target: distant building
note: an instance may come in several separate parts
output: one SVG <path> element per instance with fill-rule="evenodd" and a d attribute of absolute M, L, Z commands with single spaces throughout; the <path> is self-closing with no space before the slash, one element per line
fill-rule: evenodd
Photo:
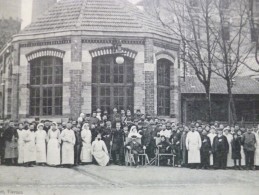
<path fill-rule="evenodd" d="M 10 45 L 0 52 L 0 81 L 2 89 L 0 87 L 0 101 L 2 105 L 1 113 L 3 118 L 23 119 L 28 118 L 32 120 L 36 117 L 53 119 L 68 118 L 77 118 L 80 112 L 89 113 L 99 108 L 103 111 L 107 110 L 110 114 L 114 108 L 134 111 L 138 110 L 149 115 L 165 117 L 171 120 L 180 120 L 179 83 L 177 57 L 179 46 L 179 42 L 170 31 L 164 28 L 160 21 L 141 11 L 134 5 L 126 0 L 63 0 L 53 6 L 44 14 L 18 34 L 14 36 Z"/>
<path fill-rule="evenodd" d="M 2 18 L 7 19 L 11 18 L 15 20 L 20 20 L 21 18 L 21 0 L 0 0 L 0 19 Z"/>

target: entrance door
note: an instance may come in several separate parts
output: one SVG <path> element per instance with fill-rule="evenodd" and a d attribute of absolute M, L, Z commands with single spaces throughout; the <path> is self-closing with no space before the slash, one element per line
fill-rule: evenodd
<path fill-rule="evenodd" d="M 110 55 L 105 55 L 99 57 L 93 58 L 92 69 L 92 109 L 93 111 L 99 108 L 103 111 L 106 110 L 111 114 L 112 109 L 116 108 L 119 110 L 125 109 L 124 110 L 130 109 L 133 112 L 133 98 L 134 100 L 133 91 L 133 70 L 134 60 L 125 56 L 125 62 L 122 64 L 116 64 L 114 56 Z"/>

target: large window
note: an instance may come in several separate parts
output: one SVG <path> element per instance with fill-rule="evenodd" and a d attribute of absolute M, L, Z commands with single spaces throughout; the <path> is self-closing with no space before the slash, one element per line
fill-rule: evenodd
<path fill-rule="evenodd" d="M 170 114 L 170 65 L 172 64 L 169 60 L 163 59 L 161 59 L 157 61 L 157 79 L 158 83 L 157 90 L 157 109 L 158 115 L 167 116 L 171 115 Z"/>
<path fill-rule="evenodd" d="M 42 58 L 37 58 L 31 61 L 31 75 L 30 106 L 30 115 L 35 116 L 45 116 L 58 115 L 62 115 L 62 96 L 63 90 L 62 86 L 63 80 L 63 62 L 61 58 L 53 57 L 40 57 Z"/>
<path fill-rule="evenodd" d="M 125 57 L 125 62 L 119 65 L 115 61 L 114 56 L 110 55 L 106 55 L 99 57 L 93 58 L 92 71 L 92 110 L 99 108 L 103 111 L 106 110 L 110 113 L 115 106 L 119 110 L 123 109 L 125 110 L 128 109 L 133 110 L 133 68 L 134 60 L 130 58 Z"/>

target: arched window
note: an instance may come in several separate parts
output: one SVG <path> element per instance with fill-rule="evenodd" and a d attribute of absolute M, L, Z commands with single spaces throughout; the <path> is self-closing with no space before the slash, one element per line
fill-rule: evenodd
<path fill-rule="evenodd" d="M 170 114 L 170 67 L 172 63 L 168 60 L 164 59 L 161 59 L 157 61 L 157 109 L 158 115 L 163 116 L 169 116 Z"/>
<path fill-rule="evenodd" d="M 129 109 L 133 112 L 133 69 L 134 59 L 128 57 L 124 57 L 125 61 L 123 64 L 118 64 L 116 63 L 113 55 L 105 55 L 93 58 L 92 69 L 92 110 L 99 108 L 103 111 L 106 110 L 110 113 L 115 106 L 118 110 L 125 109 L 123 110 Z"/>
<path fill-rule="evenodd" d="M 62 98 L 63 90 L 62 86 L 63 82 L 63 59 L 56 57 L 44 56 L 46 57 L 41 57 L 34 59 L 30 62 L 31 66 L 30 89 L 30 115 L 35 116 L 45 116 L 62 115 Z"/>

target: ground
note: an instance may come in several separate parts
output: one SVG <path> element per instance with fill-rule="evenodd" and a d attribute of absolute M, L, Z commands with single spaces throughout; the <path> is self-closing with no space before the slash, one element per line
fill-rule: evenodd
<path fill-rule="evenodd" d="M 150 166 L 137 168 L 121 166 L 115 166 L 101 167 L 93 165 L 88 165 L 69 169 L 65 168 L 37 167 L 28 168 L 22 167 L 14 167 L 0 166 L 0 195 L 4 194 L 47 195 L 86 194 L 125 195 L 142 194 L 140 195 L 151 194 L 189 194 L 193 195 L 196 194 L 219 195 L 224 194 L 259 195 L 259 171 L 246 171 L 224 170 L 195 170 L 183 168 L 161 167 Z"/>

